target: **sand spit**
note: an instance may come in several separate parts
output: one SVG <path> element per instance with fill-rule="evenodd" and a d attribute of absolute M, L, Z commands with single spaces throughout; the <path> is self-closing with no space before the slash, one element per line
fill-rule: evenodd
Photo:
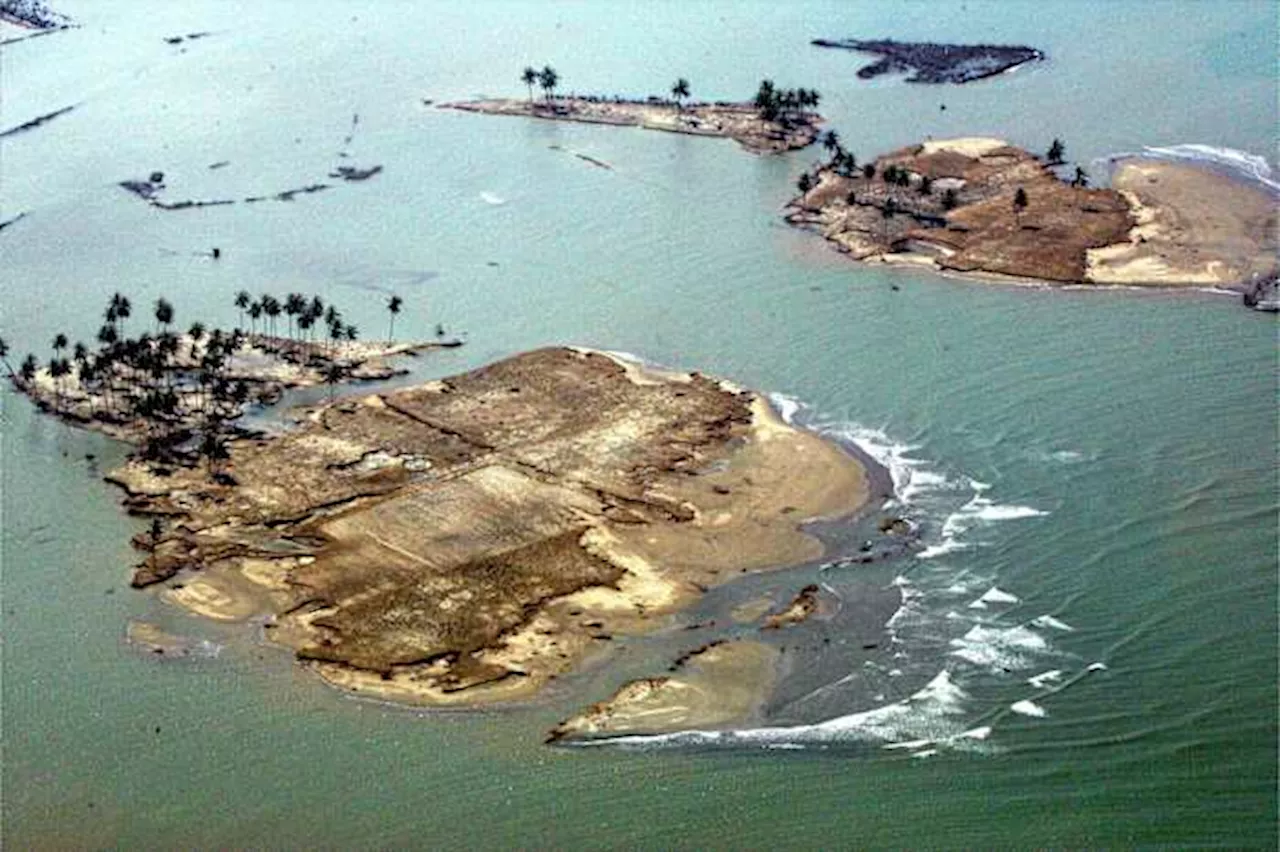
<path fill-rule="evenodd" d="M 427 385 L 318 406 L 296 430 L 273 438 L 232 441 L 224 481 L 213 482 L 198 469 L 157 470 L 136 460 L 111 475 L 127 491 L 130 510 L 169 518 L 134 583 L 164 583 L 169 600 L 212 618 L 265 620 L 270 638 L 296 650 L 299 660 L 335 685 L 364 694 L 421 704 L 475 704 L 530 695 L 620 634 L 648 632 L 709 587 L 749 571 L 792 565 L 822 556 L 823 545 L 801 527 L 807 520 L 851 514 L 867 501 L 868 481 L 864 468 L 836 445 L 782 423 L 761 398 L 700 375 L 649 372 L 599 352 L 544 348 Z"/>
<path fill-rule="evenodd" d="M 1272 194 L 1202 167 L 1144 160 L 1122 161 L 1108 190 L 1089 188 L 1078 178 L 1065 182 L 1040 158 L 997 139 L 974 137 L 929 142 L 890 153 L 859 169 L 834 162 L 818 169 L 809 188 L 787 205 L 788 222 L 815 230 L 857 260 L 922 266 L 991 281 L 1036 281 L 1070 284 L 1136 284 L 1244 287 L 1252 276 L 1264 276 L 1276 269 L 1277 202 Z"/>
<path fill-rule="evenodd" d="M 562 722 L 549 732 L 547 742 L 562 742 L 634 734 L 658 734 L 697 729 L 702 730 L 745 721 L 757 712 L 776 681 L 780 651 L 766 644 L 749 640 L 734 640 L 714 644 L 691 653 L 682 660 L 676 674 L 630 681 L 622 686 L 609 698 Z"/>
<path fill-rule="evenodd" d="M 1275 194 L 1202 167 L 1151 160 L 1131 159 L 1118 162 L 1112 176 L 1112 186 L 1129 201 L 1136 221 L 1127 242 L 1088 251 L 1088 280 L 1108 284 L 1238 286 L 1252 276 L 1274 274 L 1277 267 L 1277 232 L 1279 204 Z"/>
<path fill-rule="evenodd" d="M 627 101 L 598 98 L 560 97 L 552 101 L 513 99 L 486 99 L 439 104 L 437 108 L 457 110 L 493 115 L 519 116 L 553 120 L 636 127 L 690 135 L 729 138 L 755 153 L 779 153 L 806 147 L 816 140 L 821 117 L 813 113 L 801 113 L 792 121 L 768 121 L 761 118 L 756 107 L 746 103 L 687 104 L 682 107 L 663 101 Z"/>

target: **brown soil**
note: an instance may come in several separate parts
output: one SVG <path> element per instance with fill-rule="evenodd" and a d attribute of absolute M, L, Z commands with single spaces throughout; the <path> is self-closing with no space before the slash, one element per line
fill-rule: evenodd
<path fill-rule="evenodd" d="M 459 110 L 494 115 L 520 116 L 555 120 L 628 126 L 692 135 L 731 138 L 753 153 L 779 153 L 806 147 L 816 140 L 821 117 L 812 113 L 806 113 L 793 122 L 766 121 L 760 118 L 755 107 L 749 104 L 691 104 L 681 108 L 666 102 L 616 102 L 600 99 L 561 97 L 552 101 L 513 99 L 489 99 L 440 104 L 438 108 Z"/>
<path fill-rule="evenodd" d="M 1125 240 L 1132 222 L 1127 201 L 1113 190 L 1077 188 L 1058 180 L 1035 156 L 995 139 L 925 143 L 877 158 L 874 178 L 843 177 L 828 169 L 821 170 L 817 187 L 793 201 L 789 222 L 817 226 L 824 235 L 860 259 L 896 259 L 895 254 L 926 259 L 937 267 L 963 272 L 981 272 L 1062 282 L 1085 281 L 1087 250 Z M 904 169 L 911 175 L 908 186 L 889 185 L 881 178 L 891 165 Z M 946 211 L 943 201 L 947 188 L 955 191 L 956 207 Z M 1028 204 L 1021 211 L 1013 204 L 1019 188 L 1025 192 Z M 921 190 L 924 176 L 932 181 L 932 193 L 925 195 Z M 887 218 L 884 213 L 891 202 L 896 212 Z"/>
<path fill-rule="evenodd" d="M 171 600 L 214 618 L 268 617 L 270 633 L 329 681 L 353 690 L 424 703 L 476 702 L 527 695 L 618 634 L 650 630 L 706 587 L 747 571 L 787 565 L 821 556 L 822 545 L 800 528 L 805 520 L 851 513 L 867 500 L 863 468 L 834 445 L 781 423 L 760 398 L 702 376 L 657 374 L 597 353 L 546 348 L 420 387 L 326 405 L 312 411 L 299 429 L 278 437 L 232 443 L 228 484 L 211 483 L 200 469 L 163 470 L 135 460 L 112 474 L 134 511 L 171 516 L 160 542 L 134 576 L 135 586 L 177 578 L 184 586 L 165 594 Z"/>
<path fill-rule="evenodd" d="M 787 218 L 791 223 L 813 228 L 857 259 L 916 264 L 968 274 L 1071 283 L 1241 286 L 1252 274 L 1264 275 L 1276 268 L 1277 203 L 1274 195 L 1203 168 L 1186 165 L 1135 160 L 1122 163 L 1113 177 L 1113 189 L 1089 189 L 1062 182 L 1035 156 L 996 139 L 971 138 L 928 142 L 877 158 L 875 177 L 843 177 L 827 166 L 819 170 L 814 188 L 791 201 Z M 908 186 L 890 185 L 882 177 L 894 165 L 909 172 Z M 947 189 L 954 191 L 955 207 L 948 211 L 942 203 Z M 1014 205 L 1019 188 L 1026 193 L 1026 207 Z M 931 193 L 921 191 L 925 176 L 931 181 Z"/>

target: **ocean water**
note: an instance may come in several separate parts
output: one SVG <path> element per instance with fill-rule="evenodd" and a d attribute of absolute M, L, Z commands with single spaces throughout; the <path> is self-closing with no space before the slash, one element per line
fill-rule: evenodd
<path fill-rule="evenodd" d="M 529 706 L 476 713 L 422 713 L 344 698 L 311 679 L 248 625 L 202 622 L 126 586 L 134 530 L 102 476 L 123 449 L 39 417 L 7 388 L 0 393 L 3 839 L 12 848 L 331 848 L 1275 845 L 1277 813 L 1276 338 L 1274 321 L 1215 294 L 1008 288 L 851 264 L 776 215 L 814 150 L 763 160 L 719 140 L 438 112 L 421 101 L 524 93 L 517 75 L 526 64 L 557 66 L 566 90 L 649 94 L 687 76 L 697 97 L 745 97 L 762 77 L 820 89 L 831 124 L 861 157 L 931 136 L 994 134 L 1037 150 L 1056 137 L 1100 179 L 1108 156 L 1131 150 L 1211 159 L 1268 181 L 1277 163 L 1274 2 L 986 2 L 579 4 L 67 2 L 81 29 L 0 48 L 0 131 L 72 104 L 72 113 L 0 142 L 0 221 L 27 215 L 0 235 L 0 331 L 16 353 L 46 354 L 55 332 L 90 341 L 111 292 L 130 295 L 138 328 L 157 296 L 173 301 L 180 320 L 234 324 L 237 290 L 321 293 L 371 336 L 384 334 L 386 293 L 406 299 L 396 334 L 430 337 L 439 322 L 469 345 L 419 361 L 416 378 L 450 374 L 529 347 L 569 342 L 631 352 L 656 363 L 713 373 L 768 392 L 790 419 L 867 450 L 892 472 L 895 510 L 919 525 L 926 550 L 884 565 L 797 569 L 785 583 L 859 581 L 899 590 L 891 658 L 854 669 L 762 726 L 577 748 L 546 748 L 541 733 L 574 708 L 617 685 L 595 676 Z M 934 88 L 856 79 L 859 56 L 807 47 L 809 38 L 865 36 L 1034 44 L 1050 61 L 972 86 Z M 164 170 L 171 199 L 266 195 L 315 182 L 339 164 L 384 165 L 377 178 L 284 202 L 167 212 L 145 207 L 115 184 Z M 218 644 L 217 656 L 164 662 L 135 654 L 122 640 L 128 618 L 145 618 Z M 171 46 L 164 37 L 205 31 L 209 37 Z"/>

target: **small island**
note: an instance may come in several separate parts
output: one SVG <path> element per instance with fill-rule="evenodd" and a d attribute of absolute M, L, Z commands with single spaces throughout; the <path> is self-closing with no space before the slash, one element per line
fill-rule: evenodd
<path fill-rule="evenodd" d="M 527 67 L 522 78 L 529 88 L 528 99 L 482 99 L 438 104 L 438 108 L 489 114 L 634 127 L 668 132 L 732 139 L 753 153 L 779 153 L 804 148 L 816 141 L 822 117 L 813 111 L 821 100 L 818 92 L 808 89 L 780 89 L 771 80 L 763 80 L 752 102 L 689 102 L 690 89 L 688 81 L 682 78 L 671 87 L 671 97 L 651 96 L 643 99 L 586 95 L 555 95 L 560 76 L 550 66 L 538 71 Z M 534 97 L 533 85 L 541 86 L 545 95 L 540 99 Z"/>
<path fill-rule="evenodd" d="M 879 55 L 883 58 L 859 69 L 857 76 L 862 79 L 871 79 L 889 73 L 912 73 L 905 80 L 909 83 L 939 84 L 946 83 L 962 84 L 998 75 L 1027 63 L 1044 59 L 1044 54 L 1035 48 L 1010 45 L 957 45 L 922 42 L 901 42 L 890 39 L 872 40 L 847 39 L 843 40 L 815 39 L 810 44 L 820 47 L 851 50 Z"/>
<path fill-rule="evenodd" d="M 130 421 L 101 412 L 111 394 L 64 385 L 62 370 L 15 373 L 15 384 L 48 411 L 135 443 L 137 450 L 106 478 L 124 491 L 127 510 L 152 520 L 132 543 L 146 555 L 133 574 L 134 587 L 157 587 L 164 599 L 212 619 L 262 622 L 269 639 L 295 650 L 298 660 L 327 681 L 351 692 L 424 705 L 472 705 L 527 697 L 607 647 L 615 636 L 653 632 L 708 589 L 750 572 L 816 561 L 826 549 L 804 526 L 814 519 L 849 516 L 867 505 L 871 489 L 867 468 L 835 443 L 783 423 L 762 397 L 703 375 L 661 372 L 597 351 L 555 347 L 518 355 L 471 372 L 409 388 L 321 402 L 299 411 L 297 425 L 274 434 L 222 429 L 214 449 L 135 401 Z M 737 641 L 714 653 L 691 652 L 675 663 L 698 676 L 737 671 L 727 704 L 708 698 L 706 719 L 727 721 L 759 705 L 773 680 L 771 647 Z M 233 419 L 234 411 L 211 414 L 212 387 L 193 387 L 185 367 L 150 375 L 129 361 L 113 374 L 114 393 L 146 399 L 179 387 L 194 427 Z M 311 358 L 325 359 L 328 380 L 356 378 L 340 349 L 298 342 Z M 228 363 L 259 357 L 265 339 L 245 337 Z M 149 637 L 143 644 L 159 656 L 186 647 L 174 639 Z M 207 374 L 211 348 L 195 345 Z M 160 421 L 169 437 L 156 440 Z"/>
<path fill-rule="evenodd" d="M 1080 284 L 1206 285 L 1244 290 L 1250 282 L 1276 272 L 1276 200 L 1265 190 L 1195 166 L 1144 160 L 1120 162 L 1110 188 L 1090 188 L 1088 174 L 1078 166 L 1063 175 L 1065 146 L 1057 139 L 1043 158 L 994 138 L 968 138 L 931 141 L 895 151 L 861 165 L 831 131 L 823 138 L 831 159 L 797 181 L 798 194 L 788 205 L 787 222 L 816 230 L 854 259 L 920 265 L 974 276 Z"/>

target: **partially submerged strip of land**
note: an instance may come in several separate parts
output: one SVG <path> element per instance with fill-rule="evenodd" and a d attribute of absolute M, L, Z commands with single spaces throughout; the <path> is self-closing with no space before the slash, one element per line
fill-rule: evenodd
<path fill-rule="evenodd" d="M 870 79 L 889 73 L 911 73 L 905 82 L 930 84 L 949 83 L 961 84 L 997 75 L 1027 63 L 1044 59 L 1044 54 L 1036 48 L 1012 45 L 961 45 L 924 42 L 901 42 L 890 39 L 871 40 L 851 39 L 840 40 L 814 39 L 811 44 L 818 47 L 844 49 L 880 55 L 882 59 L 862 67 L 857 73 L 859 78 Z"/>
<path fill-rule="evenodd" d="M 644 98 L 609 97 L 597 95 L 554 95 L 560 77 L 549 66 L 540 72 L 526 68 L 523 79 L 529 87 L 529 99 L 494 98 L 438 104 L 438 108 L 480 113 L 632 127 L 693 135 L 732 139 L 754 153 L 779 153 L 805 147 L 815 142 L 822 119 L 816 110 L 821 95 L 812 89 L 782 89 L 764 79 L 752 102 L 709 102 L 687 101 L 690 93 L 688 81 L 681 78 L 672 88 L 672 97 L 652 96 Z M 536 100 L 532 94 L 535 81 L 543 87 L 546 96 Z"/>
<path fill-rule="evenodd" d="M 21 124 L 0 132 L 0 138 L 4 138 L 16 135 L 36 128 L 76 109 L 76 105 L 71 105 L 37 117 Z"/>
<path fill-rule="evenodd" d="M 0 0 L 0 21 L 26 28 L 48 31 L 53 31 L 69 28 L 73 24 L 66 15 L 53 11 L 41 0 Z"/>

